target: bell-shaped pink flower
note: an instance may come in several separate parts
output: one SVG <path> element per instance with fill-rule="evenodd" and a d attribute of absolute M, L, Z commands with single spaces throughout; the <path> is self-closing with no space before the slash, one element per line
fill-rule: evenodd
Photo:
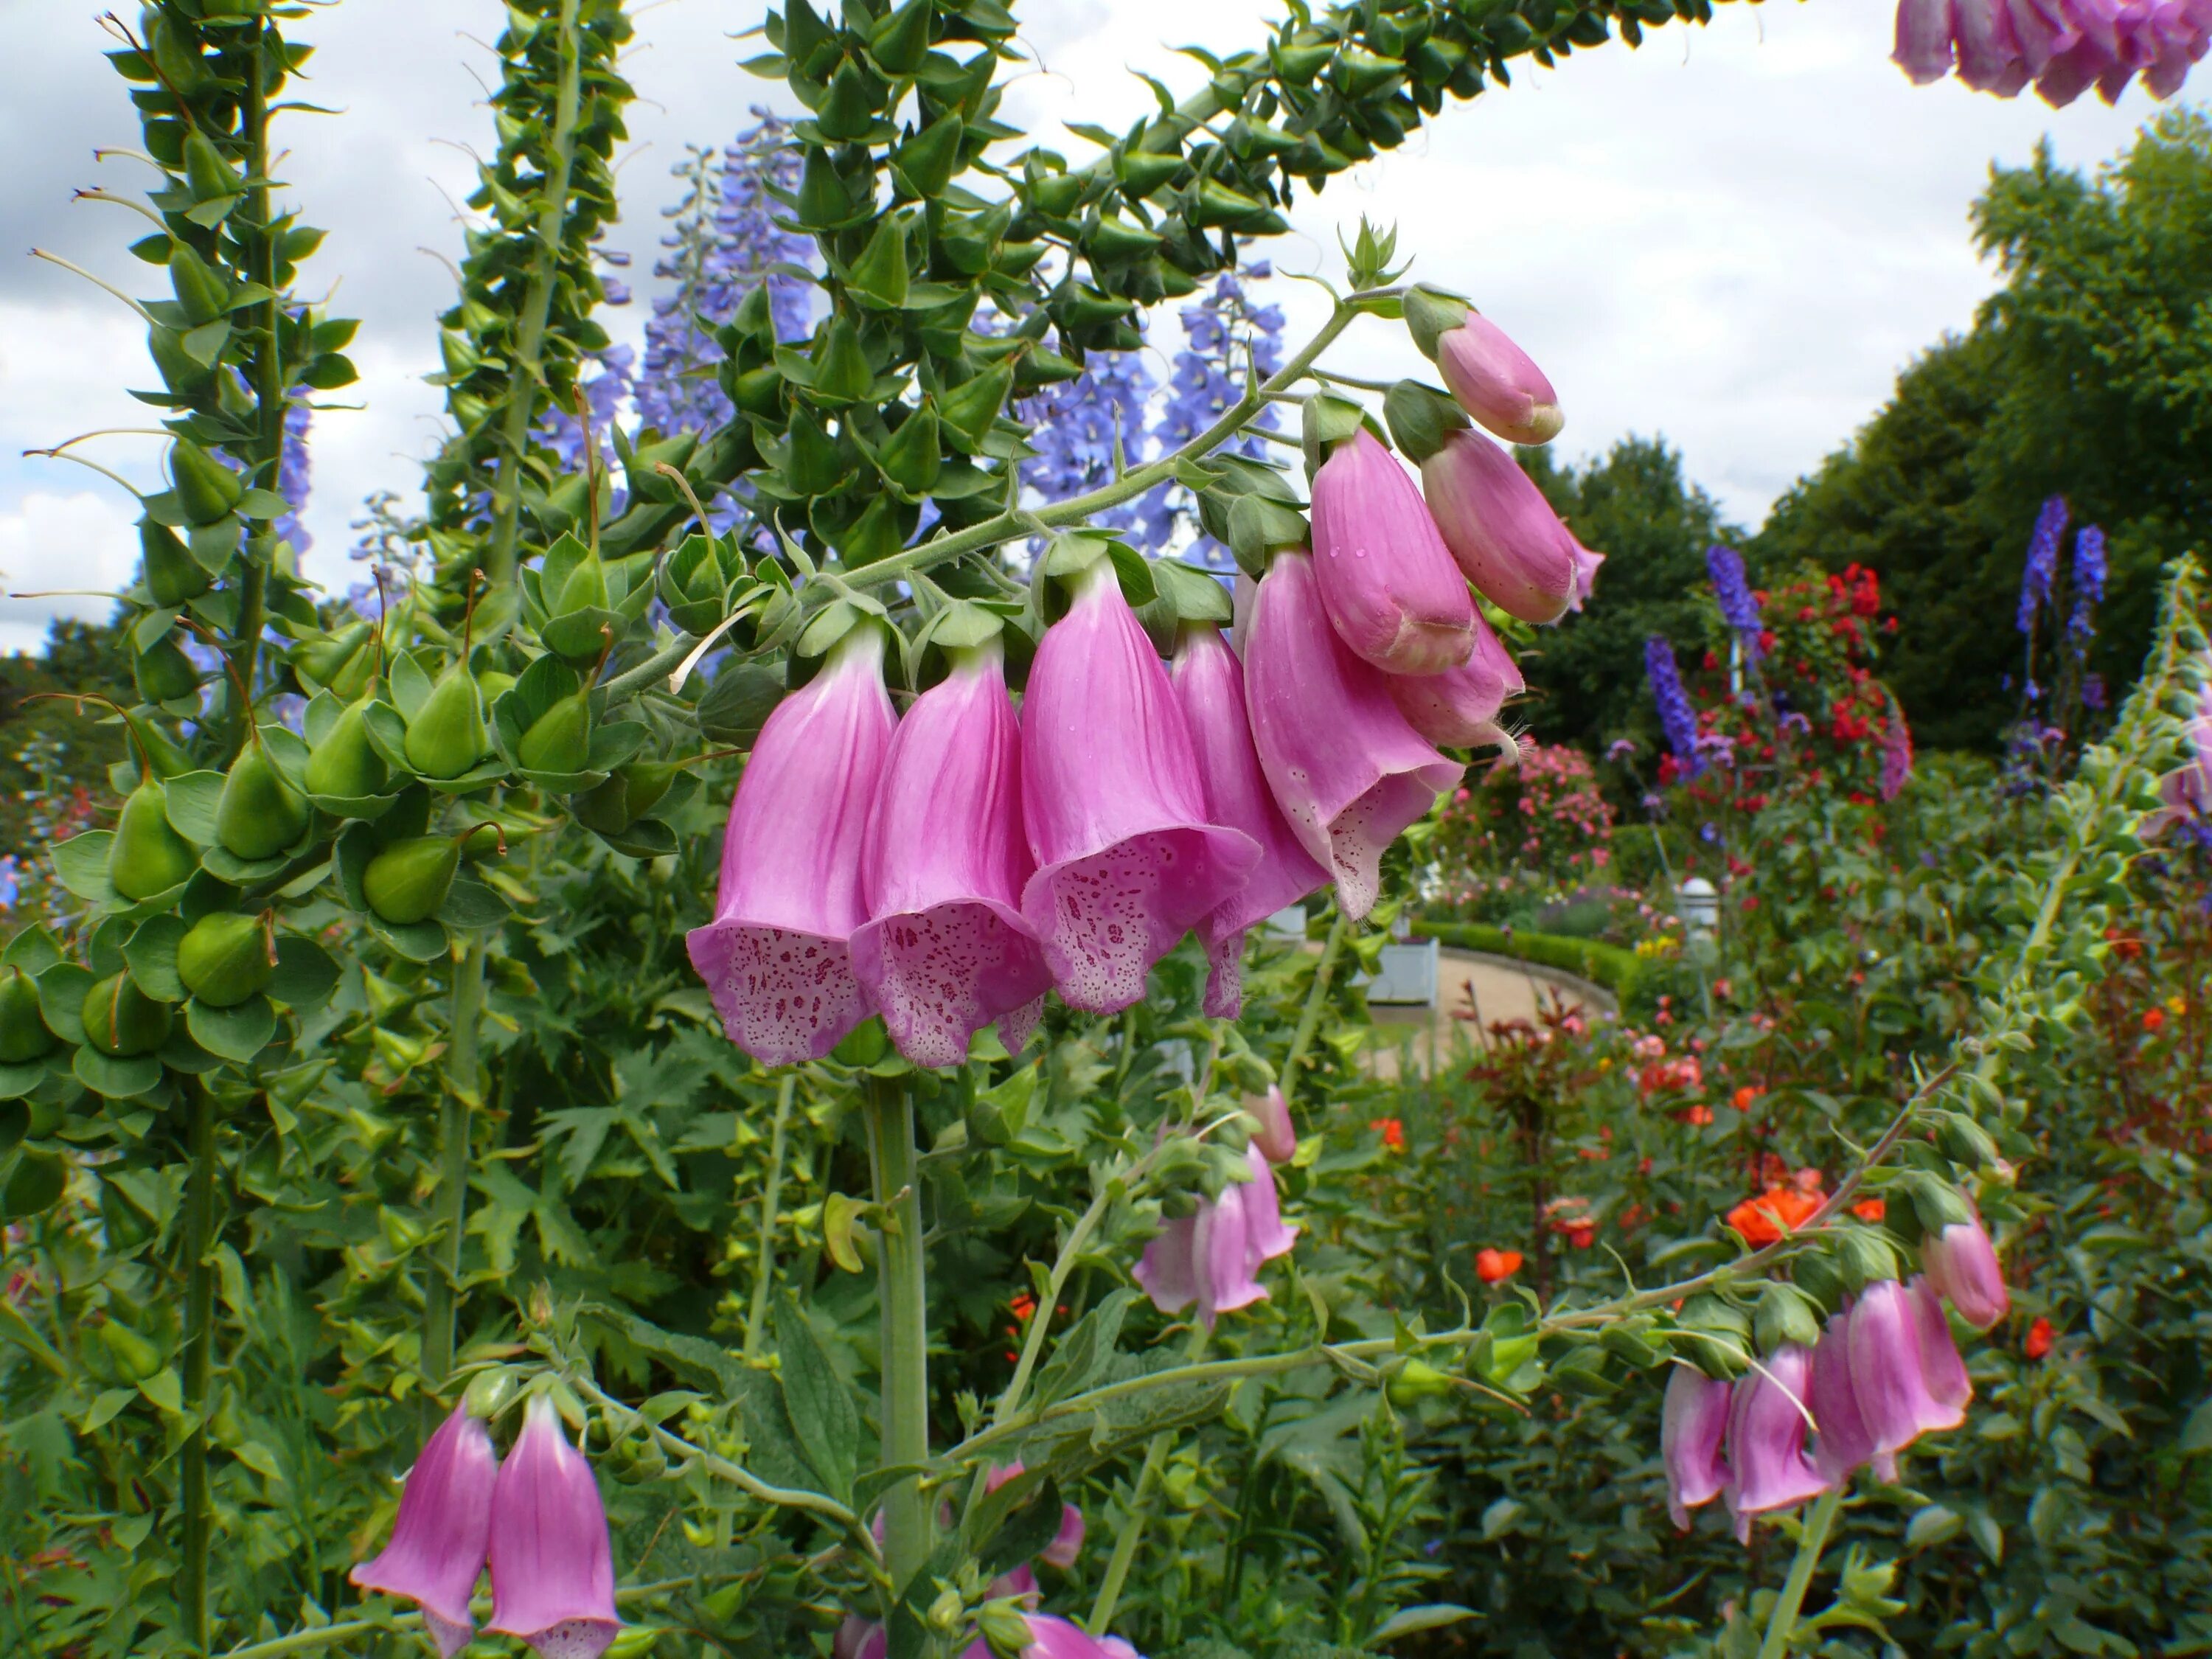
<path fill-rule="evenodd" d="M 854 973 L 900 1052 L 916 1066 L 945 1067 L 963 1062 L 973 1032 L 1037 1000 L 1051 985 L 1042 950 L 1019 912 L 1021 895 L 1032 867 L 1021 818 L 1020 732 L 1005 684 L 1000 646 L 996 643 L 959 653 L 949 676 L 913 703 L 891 740 L 867 834 L 862 866 L 870 919 L 851 934 L 850 951 Z"/>
<path fill-rule="evenodd" d="M 610 1535 L 602 1499 L 588 1462 L 572 1445 L 550 1396 L 541 1393 L 530 1398 L 522 1430 L 500 1467 L 491 1498 L 489 1549 L 495 1609 L 488 1631 L 521 1638 L 545 1659 L 598 1659 L 618 1633 Z"/>
<path fill-rule="evenodd" d="M 1422 464 L 1422 482 L 1431 513 L 1459 568 L 1482 594 L 1513 617 L 1531 623 L 1553 623 L 1588 592 L 1585 562 L 1598 557 L 1583 550 L 1510 452 L 1475 430 L 1462 428 L 1447 433 L 1440 447 Z"/>
<path fill-rule="evenodd" d="M 1226 640 L 1210 624 L 1185 627 L 1170 675 L 1193 740 L 1210 821 L 1246 834 L 1261 850 L 1245 885 L 1203 921 L 1200 928 L 1211 963 L 1203 1009 L 1211 1017 L 1235 1019 L 1242 1010 L 1241 963 L 1245 935 L 1251 926 L 1329 884 L 1329 873 L 1304 850 L 1269 791 L 1251 735 L 1243 665 Z"/>
<path fill-rule="evenodd" d="M 498 1459 L 487 1428 L 459 1405 L 428 1440 L 404 1481 L 392 1536 L 380 1554 L 354 1567 L 349 1577 L 356 1586 L 416 1603 L 427 1628 L 447 1659 L 468 1644 L 475 1628 L 470 1603 L 485 1563 Z"/>
<path fill-rule="evenodd" d="M 1369 913 L 1378 897 L 1382 854 L 1401 831 L 1429 811 L 1437 794 L 1455 786 L 1465 770 L 1419 738 L 1392 700 L 1384 675 L 1353 654 L 1338 637 L 1320 602 L 1314 561 L 1301 552 L 1277 555 L 1255 597 L 1245 654 L 1246 692 L 1255 745 L 1272 793 L 1307 853 L 1332 872 L 1341 912 L 1356 921 Z"/>
<path fill-rule="evenodd" d="M 1400 674 L 1431 674 L 1465 662 L 1474 647 L 1474 612 L 1471 598 L 1419 489 L 1395 456 L 1364 428 L 1334 449 L 1313 478 L 1311 511 L 1315 562 L 1321 599 L 1339 635 L 1355 654 L 1380 668 Z"/>
<path fill-rule="evenodd" d="M 1036 870 L 1024 889 L 1021 908 L 1065 1002 L 1090 1012 L 1114 1012 L 1141 999 L 1149 967 L 1241 890 L 1261 853 L 1249 836 L 1211 819 L 1188 728 L 1166 673 L 1119 588 L 1109 560 L 1102 558 L 1078 576 L 1070 611 L 1043 636 L 1030 671 L 1021 720 L 1023 813 Z"/>
<path fill-rule="evenodd" d="M 1954 0 L 1900 0 L 1895 23 L 1895 43 L 1892 58 L 1916 84 L 1929 84 L 1943 77 L 1951 70 L 1953 59 L 1952 35 Z"/>
<path fill-rule="evenodd" d="M 862 887 L 862 857 L 868 822 L 896 720 L 880 676 L 884 637 L 874 626 L 862 625 L 837 642 L 815 679 L 776 706 L 757 738 L 730 809 L 714 920 L 686 936 L 690 961 L 706 983 L 731 1041 L 766 1065 L 787 1064 L 822 1058 L 871 1011 L 851 963 L 848 939 L 868 919 Z"/>
<path fill-rule="evenodd" d="M 1861 1420 L 1876 1455 L 1891 1456 L 1911 1444 L 1923 1432 L 1956 1428 L 1963 1420 L 1963 1399 L 1949 1405 L 1932 1392 L 1914 1292 L 1893 1279 L 1869 1283 L 1849 1312 L 1846 1349 L 1852 1395 L 1858 1406 Z"/>
<path fill-rule="evenodd" d="M 1960 1413 L 1973 1397 L 1971 1380 L 1951 1332 L 1941 1295 L 1925 1277 L 1916 1277 L 1908 1286 L 1919 1345 L 1922 1373 L 1930 1396 L 1945 1408 Z"/>
<path fill-rule="evenodd" d="M 1954 1223 L 1927 1237 L 1922 1246 L 1922 1262 L 1927 1282 L 1947 1298 L 1966 1322 L 1978 1330 L 1987 1330 L 2007 1315 L 2010 1302 L 2002 1270 L 1988 1233 L 1978 1216 L 1965 1221 Z"/>
<path fill-rule="evenodd" d="M 1268 1297 L 1255 1275 L 1265 1262 L 1290 1252 L 1297 1230 L 1282 1222 L 1273 1168 L 1255 1144 L 1246 1151 L 1253 1179 L 1229 1185 L 1218 1200 L 1201 1200 L 1195 1215 L 1169 1222 L 1147 1246 L 1133 1276 L 1162 1312 L 1173 1314 L 1195 1304 L 1199 1316 L 1210 1329 L 1219 1315 Z"/>
<path fill-rule="evenodd" d="M 1093 1637 L 1074 1623 L 1055 1615 L 1032 1613 L 1025 1615 L 1031 1642 L 1023 1650 L 1024 1659 L 1142 1659 L 1128 1642 L 1114 1636 Z M 979 1639 L 964 1650 L 961 1659 L 994 1659 L 988 1643 Z"/>
<path fill-rule="evenodd" d="M 1075 1564 L 1087 1530 L 1082 1511 L 1075 1504 L 1064 1503 L 1060 1524 L 1054 1539 L 1039 1552 L 1038 1559 L 1063 1571 Z M 992 1468 L 985 1477 L 985 1492 L 989 1492 L 1024 1473 L 1025 1465 L 1018 1459 L 1012 1463 Z M 1021 1576 L 1019 1589 L 1024 1591 L 1036 1589 L 1035 1577 L 1025 1565 L 1018 1570 Z M 1015 1593 L 994 1589 L 996 1594 Z"/>
<path fill-rule="evenodd" d="M 1528 356 L 1486 315 L 1469 309 L 1463 325 L 1438 335 L 1435 360 L 1443 380 L 1462 409 L 1485 428 L 1507 441 L 1534 447 L 1547 443 L 1563 428 L 1564 416 L 1551 383 Z"/>
<path fill-rule="evenodd" d="M 1728 1484 L 1729 1470 L 1723 1451 L 1731 1393 L 1730 1382 L 1709 1376 L 1694 1364 L 1676 1364 L 1663 1398 L 1660 1449 L 1668 1481 L 1669 1516 L 1679 1530 L 1688 1530 L 1691 1511 L 1720 1496 Z"/>
<path fill-rule="evenodd" d="M 1250 1140 L 1272 1166 L 1290 1164 L 1297 1151 L 1297 1134 L 1285 1097 L 1279 1086 L 1271 1086 L 1263 1096 L 1245 1097 L 1243 1109 L 1255 1118 L 1260 1127 Z"/>
<path fill-rule="evenodd" d="M 1807 1400 L 1817 1425 L 1814 1461 L 1823 1479 L 1832 1486 L 1841 1482 L 1860 1466 L 1874 1461 L 1883 1480 L 1895 1478 L 1894 1455 L 1879 1454 L 1861 1415 L 1850 1379 L 1848 1350 L 1849 1313 L 1840 1312 L 1828 1318 L 1813 1354 Z"/>
<path fill-rule="evenodd" d="M 1730 1402 L 1727 1452 L 1731 1482 L 1727 1495 L 1731 1513 L 1737 1517 L 1739 1536 L 1747 1536 L 1749 1520 L 1753 1516 L 1792 1507 L 1827 1490 L 1828 1482 L 1805 1451 L 1811 1352 L 1801 1345 L 1786 1344 L 1765 1358 L 1763 1371 L 1753 1371 L 1735 1387 Z"/>
<path fill-rule="evenodd" d="M 1525 690 L 1525 683 L 1511 655 L 1480 613 L 1475 619 L 1476 646 L 1468 663 L 1432 676 L 1388 676 L 1388 686 L 1394 702 L 1419 736 L 1438 746 L 1463 747 L 1498 742 L 1497 718 L 1506 700 Z"/>
<path fill-rule="evenodd" d="M 1579 613 L 1594 592 L 1595 579 L 1607 556 L 1584 547 L 1570 532 L 1571 553 L 1575 565 L 1575 590 L 1569 601 L 1568 610 Z"/>

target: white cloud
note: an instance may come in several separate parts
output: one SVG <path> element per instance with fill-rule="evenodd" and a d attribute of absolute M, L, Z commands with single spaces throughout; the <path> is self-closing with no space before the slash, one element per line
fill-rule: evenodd
<path fill-rule="evenodd" d="M 115 608 L 110 594 L 132 580 L 136 558 L 135 514 L 109 496 L 88 491 L 64 495 L 40 491 L 30 494 L 0 515 L 0 652 L 36 651 L 45 637 L 48 618 L 58 617 L 105 622 Z M 52 593 L 58 590 L 95 590 L 62 597 L 23 599 L 18 593 Z"/>

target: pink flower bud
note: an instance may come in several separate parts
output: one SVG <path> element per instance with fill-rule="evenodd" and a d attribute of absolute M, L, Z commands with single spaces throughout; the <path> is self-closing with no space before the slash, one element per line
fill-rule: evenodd
<path fill-rule="evenodd" d="M 1162 1312 L 1175 1313 L 1195 1304 L 1199 1316 L 1210 1329 L 1219 1315 L 1268 1297 L 1255 1275 L 1266 1261 L 1289 1253 L 1297 1230 L 1283 1223 L 1273 1169 L 1255 1145 L 1246 1152 L 1253 1179 L 1226 1187 L 1218 1200 L 1202 1200 L 1194 1215 L 1168 1222 L 1146 1248 L 1133 1276 Z"/>
<path fill-rule="evenodd" d="M 1970 1326 L 1986 1331 L 2006 1316 L 2010 1304 L 2002 1271 L 1989 1235 L 1978 1218 L 1948 1225 L 1923 1241 L 1922 1263 L 1928 1283 L 1949 1301 Z"/>
<path fill-rule="evenodd" d="M 1578 544 L 1510 453 L 1478 432 L 1460 428 L 1447 434 L 1441 447 L 1422 464 L 1423 489 L 1443 540 L 1467 578 L 1490 600 L 1516 618 L 1533 623 L 1552 623 L 1589 592 L 1585 562 L 1595 560 Z"/>
<path fill-rule="evenodd" d="M 604 1507 L 589 1464 L 570 1443 L 550 1398 L 541 1393 L 530 1399 L 523 1429 L 500 1468 L 491 1499 L 489 1556 L 495 1606 L 489 1631 L 526 1641 L 544 1659 L 598 1659 L 622 1627 L 615 1608 L 611 1541 Z"/>
<path fill-rule="evenodd" d="M 1313 560 L 1304 553 L 1285 552 L 1273 560 L 1255 599 L 1246 653 L 1246 689 L 1255 744 L 1272 793 L 1307 853 L 1333 872 L 1341 911 L 1354 920 L 1364 916 L 1378 899 L 1381 855 L 1399 834 L 1429 811 L 1437 795 L 1457 783 L 1465 769 L 1441 755 L 1415 732 L 1392 701 L 1384 676 L 1345 647 L 1322 606 Z"/>
<path fill-rule="evenodd" d="M 996 643 L 961 655 L 945 680 L 916 700 L 892 737 L 867 836 L 863 863 L 870 920 L 850 938 L 853 968 L 902 1054 L 919 1066 L 949 1066 L 964 1062 L 973 1032 L 1039 999 L 1052 983 L 1041 949 L 1018 910 L 1022 890 L 1033 869 L 1021 821 L 1019 729 L 1004 681 L 1001 647 Z"/>
<path fill-rule="evenodd" d="M 709 990 L 730 1040 L 766 1065 L 787 1064 L 822 1058 L 871 1011 L 852 965 L 848 940 L 868 918 L 860 880 L 866 830 L 896 723 L 881 679 L 883 635 L 865 624 L 839 641 L 815 679 L 778 705 L 761 730 L 735 794 L 726 834 L 714 920 L 686 936 L 690 960 Z"/>
<path fill-rule="evenodd" d="M 1261 852 L 1246 884 L 1201 922 L 1211 967 L 1203 1009 L 1214 1018 L 1237 1018 L 1242 1002 L 1241 963 L 1246 931 L 1255 923 L 1328 884 L 1329 873 L 1305 851 L 1270 793 L 1251 736 L 1243 665 L 1225 639 L 1212 626 L 1200 624 L 1184 629 L 1170 676 L 1192 736 L 1210 821 L 1249 836 Z"/>
<path fill-rule="evenodd" d="M 1761 1361 L 1765 1370 L 1748 1375 L 1734 1388 L 1729 1418 L 1728 1449 L 1730 1484 L 1727 1496 L 1731 1513 L 1737 1517 L 1739 1538 L 1747 1538 L 1751 1516 L 1792 1507 L 1827 1490 L 1828 1483 L 1805 1452 L 1810 1352 L 1799 1344 L 1785 1344 Z"/>
<path fill-rule="evenodd" d="M 1926 1341 L 1914 1291 L 1893 1279 L 1870 1283 L 1850 1310 L 1846 1344 L 1851 1392 L 1876 1456 L 1894 1455 L 1927 1431 L 1955 1429 L 1963 1420 L 1963 1397 L 1948 1402 L 1931 1389 L 1929 1348 L 1933 1346 L 1937 1381 L 1946 1392 L 1956 1395 L 1958 1380 L 1943 1364 L 1942 1347 L 1951 1344 L 1947 1327 L 1942 1332 L 1940 1344 Z M 1949 1346 L 1950 1364 L 1957 1364 L 1955 1346 Z"/>
<path fill-rule="evenodd" d="M 1263 1096 L 1246 1097 L 1243 1108 L 1260 1125 L 1251 1141 L 1273 1166 L 1289 1164 L 1297 1153 L 1297 1137 L 1286 1101 L 1279 1086 L 1269 1088 Z"/>
<path fill-rule="evenodd" d="M 1497 741 L 1496 718 L 1506 700 L 1525 690 L 1525 684 L 1510 653 L 1479 613 L 1475 620 L 1476 647 L 1468 663 L 1438 674 L 1413 677 L 1389 675 L 1387 682 L 1393 701 L 1418 734 L 1438 746 L 1462 747 Z"/>
<path fill-rule="evenodd" d="M 1510 442 L 1534 446 L 1548 442 L 1563 428 L 1564 417 L 1551 383 L 1526 353 L 1485 315 L 1470 309 L 1463 325 L 1438 336 L 1435 359 L 1444 381 L 1462 410 L 1487 429 Z"/>
<path fill-rule="evenodd" d="M 1100 1013 L 1118 1011 L 1141 999 L 1149 967 L 1178 943 L 1185 932 L 1242 890 L 1261 851 L 1250 836 L 1210 818 L 1188 726 L 1164 671 L 1121 592 L 1106 558 L 1079 574 L 1071 610 L 1040 642 L 1022 709 L 1022 785 L 1025 829 L 1037 869 L 1023 890 L 1022 909 L 1067 1005 Z"/>
<path fill-rule="evenodd" d="M 354 1567 L 349 1576 L 355 1585 L 416 1603 L 427 1628 L 447 1659 L 467 1645 L 475 1629 L 470 1602 L 486 1559 L 497 1458 L 486 1426 L 459 1405 L 429 1437 L 405 1480 L 392 1535 L 383 1553 Z"/>
<path fill-rule="evenodd" d="M 1316 568 L 1322 601 L 1339 635 L 1356 654 L 1382 669 L 1401 674 L 1434 673 L 1464 662 L 1474 647 L 1472 600 L 1419 490 L 1396 459 L 1364 428 L 1337 445 L 1313 478 L 1311 510 Z"/>
<path fill-rule="evenodd" d="M 1727 1486 L 1728 1468 L 1723 1451 L 1732 1386 L 1728 1382 L 1710 1377 L 1693 1364 L 1678 1364 L 1673 1370 L 1662 1405 L 1661 1449 L 1668 1482 L 1669 1514 L 1678 1529 L 1688 1530 L 1690 1511 L 1719 1496 Z"/>

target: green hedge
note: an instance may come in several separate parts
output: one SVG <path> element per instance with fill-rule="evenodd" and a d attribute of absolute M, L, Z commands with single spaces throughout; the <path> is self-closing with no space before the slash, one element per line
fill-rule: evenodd
<path fill-rule="evenodd" d="M 1521 929 L 1504 929 L 1486 924 L 1415 921 L 1412 930 L 1417 936 L 1435 939 L 1446 946 L 1510 957 L 1571 973 L 1610 990 L 1625 1009 L 1632 1004 L 1647 964 L 1630 949 L 1592 940 Z"/>

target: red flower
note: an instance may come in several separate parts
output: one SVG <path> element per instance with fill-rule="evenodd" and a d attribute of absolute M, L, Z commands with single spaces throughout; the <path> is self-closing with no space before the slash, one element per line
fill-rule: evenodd
<path fill-rule="evenodd" d="M 2029 1360 L 2040 1360 L 2051 1351 L 2054 1337 L 2053 1328 L 2048 1318 L 2039 1316 L 2033 1321 L 2023 1343 L 2023 1352 Z"/>
<path fill-rule="evenodd" d="M 1740 1087 L 1735 1091 L 1732 1101 L 1735 1109 L 1741 1112 L 1747 1112 L 1764 1091 L 1756 1086 L 1747 1085 Z"/>
<path fill-rule="evenodd" d="M 1694 1127 L 1701 1127 L 1711 1124 L 1713 1120 L 1713 1113 L 1709 1106 L 1700 1103 L 1691 1105 L 1677 1115 L 1682 1121 Z"/>
<path fill-rule="evenodd" d="M 2162 1029 L 2166 1022 L 2166 1016 L 2163 1009 L 2154 1007 L 2146 1011 L 2142 1017 L 2142 1026 L 2146 1032 L 2154 1034 Z"/>
<path fill-rule="evenodd" d="M 1393 1116 L 1371 1121 L 1369 1127 L 1380 1133 L 1386 1149 L 1395 1152 L 1403 1152 L 1406 1144 L 1401 1121 Z"/>
<path fill-rule="evenodd" d="M 1521 1252 L 1486 1248 L 1476 1253 L 1475 1267 L 1478 1277 L 1484 1284 L 1495 1284 L 1510 1277 L 1522 1267 L 1524 1258 Z"/>
<path fill-rule="evenodd" d="M 1577 1219 L 1569 1222 L 1561 1229 L 1570 1243 L 1577 1249 L 1589 1249 L 1594 1243 L 1595 1222 L 1586 1219 Z"/>
<path fill-rule="evenodd" d="M 1756 1198 L 1746 1200 L 1729 1212 L 1726 1222 L 1755 1249 L 1777 1242 L 1807 1220 L 1819 1209 L 1821 1201 L 1818 1194 L 1787 1187 L 1771 1187 Z"/>
<path fill-rule="evenodd" d="M 1850 1206 L 1853 1214 L 1867 1223 L 1878 1224 L 1883 1221 L 1886 1216 L 1886 1201 L 1879 1197 L 1872 1197 L 1857 1202 Z"/>

